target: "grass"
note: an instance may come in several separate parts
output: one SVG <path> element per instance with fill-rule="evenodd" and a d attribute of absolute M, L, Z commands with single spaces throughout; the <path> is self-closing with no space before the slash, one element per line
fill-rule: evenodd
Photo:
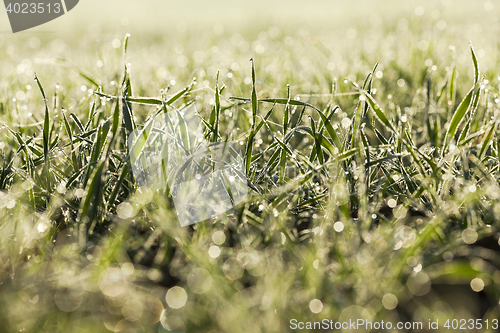
<path fill-rule="evenodd" d="M 396 322 L 459 319 L 494 319 L 499 317 L 500 270 L 498 234 L 500 212 L 499 101 L 497 62 L 485 69 L 471 45 L 456 45 L 456 50 L 432 53 L 432 45 L 452 38 L 445 31 L 435 39 L 418 30 L 418 21 L 409 18 L 410 30 L 396 33 L 428 44 L 427 52 L 402 42 L 394 47 L 402 57 L 388 61 L 388 52 L 363 53 L 362 47 L 339 54 L 308 31 L 289 35 L 270 28 L 253 42 L 254 51 L 266 46 L 270 53 L 256 53 L 251 63 L 239 46 L 225 44 L 229 36 L 203 54 L 196 51 L 197 35 L 183 41 L 188 65 L 178 54 L 177 65 L 137 63 L 130 59 L 148 59 L 143 50 L 126 36 L 119 52 L 103 44 L 99 58 L 110 66 L 75 66 L 67 57 L 46 65 L 39 57 L 34 84 L 25 80 L 28 75 L 7 74 L 0 103 L 1 136 L 0 205 L 0 332 L 288 332 L 291 319 L 306 321 L 365 319 Z M 247 200 L 219 218 L 180 228 L 169 192 L 139 188 L 130 170 L 128 136 L 155 115 L 196 105 L 207 142 L 238 142 L 244 151 L 249 193 Z M 378 30 L 373 40 L 364 37 L 354 41 L 379 45 L 394 44 L 393 24 Z M 324 65 L 340 67 L 336 79 Z M 215 66 L 217 57 L 227 60 L 218 72 Z M 2 61 L 15 64 L 13 54 Z"/>

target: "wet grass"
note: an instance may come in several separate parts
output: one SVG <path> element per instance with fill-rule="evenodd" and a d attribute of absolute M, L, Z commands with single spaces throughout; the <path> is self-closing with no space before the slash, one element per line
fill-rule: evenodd
<path fill-rule="evenodd" d="M 311 321 L 366 318 L 375 321 L 417 321 L 482 318 L 498 319 L 500 283 L 499 237 L 500 199 L 499 85 L 494 64 L 485 69 L 471 44 L 433 53 L 429 45 L 451 39 L 444 31 L 439 39 L 420 36 L 415 21 L 409 20 L 410 31 L 396 33 L 425 41 L 405 49 L 406 62 L 390 54 L 396 50 L 393 33 L 380 30 L 380 44 L 390 51 L 370 54 L 343 48 L 341 55 L 306 31 L 287 35 L 275 27 L 264 30 L 251 46 L 255 54 L 251 63 L 242 44 L 252 42 L 239 34 L 225 37 L 208 51 L 196 50 L 196 35 L 181 42 L 185 53 L 167 52 L 174 60 L 166 66 L 138 46 L 129 37 L 112 43 L 118 50 L 104 44 L 97 59 L 108 66 L 76 66 L 68 59 L 50 59 L 50 49 L 2 77 L 1 117 L 0 216 L 0 332 L 287 332 L 290 320 Z M 218 218 L 181 228 L 169 192 L 139 188 L 130 169 L 128 136 L 156 115 L 195 104 L 204 127 L 204 138 L 211 142 L 237 141 L 244 152 L 249 194 L 245 201 Z M 13 54 L 2 62 L 16 64 Z M 368 37 L 357 41 L 369 43 Z"/>

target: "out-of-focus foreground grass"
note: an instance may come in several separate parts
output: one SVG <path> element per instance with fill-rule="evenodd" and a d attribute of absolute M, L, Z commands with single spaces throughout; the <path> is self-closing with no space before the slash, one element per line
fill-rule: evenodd
<path fill-rule="evenodd" d="M 290 319 L 302 321 L 369 319 L 373 321 L 421 321 L 499 317 L 500 259 L 499 255 L 500 179 L 498 20 L 499 6 L 492 1 L 364 1 L 358 9 L 337 1 L 253 3 L 193 2 L 184 5 L 161 1 L 88 1 L 57 21 L 21 34 L 0 34 L 0 332 L 288 332 Z M 247 153 L 250 194 L 245 202 L 219 218 L 181 229 L 168 194 L 138 188 L 128 166 L 126 137 L 157 111 L 179 109 L 194 103 L 206 124 L 206 138 L 240 142 Z M 131 97 L 155 97 L 134 104 Z M 132 33 L 124 53 L 124 34 Z M 250 57 L 255 61 L 255 77 L 253 81 Z M 97 92 L 125 99 L 102 98 Z M 3 21 L 0 29 L 9 30 Z"/>

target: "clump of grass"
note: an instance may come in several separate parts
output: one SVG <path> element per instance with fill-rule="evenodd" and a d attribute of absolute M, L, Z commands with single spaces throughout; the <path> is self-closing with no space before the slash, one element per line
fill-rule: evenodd
<path fill-rule="evenodd" d="M 376 65 L 360 85 L 354 81 L 336 85 L 327 96 L 296 98 L 292 81 L 285 94 L 272 97 L 259 90 L 259 72 L 252 60 L 250 92 L 234 97 L 217 73 L 212 106 L 197 98 L 196 81 L 170 95 L 168 89 L 158 93 L 159 97 L 139 97 L 132 88 L 132 74 L 125 61 L 113 92 L 98 87 L 71 111 L 63 110 L 64 100 L 56 94 L 50 109 L 42 77 L 35 77 L 44 105 L 43 121 L 34 128 L 9 126 L 0 174 L 0 227 L 1 235 L 0 262 L 0 318 L 5 332 L 16 331 L 62 332 L 113 331 L 242 332 L 287 331 L 292 318 L 302 321 L 367 315 L 372 321 L 439 320 L 454 312 L 492 319 L 498 316 L 498 220 L 500 215 L 499 158 L 497 87 L 481 78 L 477 58 L 471 46 L 474 73 L 469 92 L 456 103 L 459 89 L 455 86 L 456 68 L 452 66 L 448 74 L 450 93 L 444 93 L 446 79 L 428 71 L 411 104 L 402 110 L 388 98 L 375 78 Z M 200 118 L 205 127 L 205 137 L 214 142 L 233 139 L 246 147 L 245 164 L 250 192 L 247 200 L 219 218 L 181 229 L 168 191 L 141 190 L 130 171 L 127 136 L 159 113 L 200 104 Z M 457 286 L 455 293 L 467 296 L 471 287 L 487 298 L 483 312 L 474 312 L 479 299 L 469 295 L 469 303 L 457 305 L 442 286 Z M 124 38 L 123 59 L 127 54 L 128 37 Z M 88 75 L 86 81 L 99 82 Z"/>

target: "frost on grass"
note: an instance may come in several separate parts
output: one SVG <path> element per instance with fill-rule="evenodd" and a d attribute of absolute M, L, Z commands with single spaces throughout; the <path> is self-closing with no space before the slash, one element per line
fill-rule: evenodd
<path fill-rule="evenodd" d="M 172 196 L 180 224 L 185 226 L 209 219 L 225 212 L 244 200 L 248 192 L 242 154 L 238 144 L 229 142 L 222 142 L 210 144 L 205 141 L 200 122 L 194 106 L 190 106 L 182 111 L 176 110 L 160 114 L 145 123 L 143 127 L 132 132 L 129 138 L 129 155 L 134 176 L 138 185 L 145 188 L 160 190 L 169 190 Z"/>

